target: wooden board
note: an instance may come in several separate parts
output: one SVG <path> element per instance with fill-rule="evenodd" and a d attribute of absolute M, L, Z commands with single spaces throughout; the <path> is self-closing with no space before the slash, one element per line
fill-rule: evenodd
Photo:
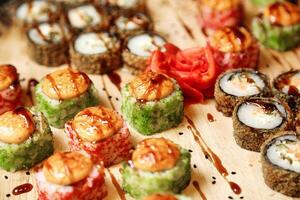
<path fill-rule="evenodd" d="M 261 165 L 259 159 L 259 154 L 241 149 L 235 142 L 233 136 L 232 122 L 231 118 L 227 118 L 216 111 L 214 100 L 207 100 L 204 105 L 200 104 L 191 106 L 185 110 L 186 117 L 179 127 L 164 132 L 153 137 L 165 137 L 170 139 L 191 151 L 192 157 L 192 179 L 190 185 L 185 189 L 183 193 L 196 200 L 206 197 L 206 199 L 242 199 L 269 200 L 274 199 L 278 200 L 289 199 L 293 199 L 270 190 L 264 183 L 262 176 Z M 206 39 L 197 24 L 195 17 L 197 12 L 196 1 L 188 0 L 148 0 L 147 4 L 155 23 L 155 29 L 164 35 L 171 42 L 183 48 L 205 45 Z M 25 90 L 28 79 L 33 78 L 39 79 L 43 76 L 57 69 L 39 66 L 28 58 L 23 36 L 16 30 L 12 29 L 0 37 L 0 64 L 9 63 L 18 67 L 22 81 L 22 85 Z M 284 53 L 280 53 L 262 48 L 260 63 L 260 70 L 268 75 L 272 78 L 282 72 L 294 68 L 300 68 L 300 49 Z M 34 176 L 32 172 L 28 175 L 23 171 L 14 173 L 10 173 L 0 170 L 0 199 L 32 200 L 37 199 L 35 187 L 31 192 L 17 196 L 12 195 L 12 189 L 17 185 L 28 182 L 34 184 Z M 121 96 L 119 90 L 112 84 L 107 75 L 102 76 L 90 75 L 91 78 L 95 84 L 101 96 L 101 104 L 108 107 L 112 107 L 120 112 L 121 100 Z M 211 160 L 207 159 L 199 144 L 194 140 L 201 134 L 200 144 L 205 148 L 208 147 L 221 159 L 223 166 L 228 170 L 228 176 L 224 177 L 216 168 Z M 55 145 L 56 151 L 65 150 L 67 147 L 66 138 L 63 130 L 53 129 L 55 140 Z M 121 199 L 120 198 L 107 170 L 106 173 L 106 181 L 109 191 L 109 193 L 106 199 L 111 200 Z M 124 68 L 117 71 L 121 76 L 123 85 L 133 78 L 129 71 Z M 260 10 L 253 7 L 245 0 L 247 15 L 247 22 L 251 21 L 251 17 Z M 194 136 L 192 132 L 188 127 L 187 118 L 191 118 L 199 132 Z M 231 181 L 237 183 L 242 190 L 240 195 L 235 194 L 228 183 Z M 120 165 L 109 168 L 120 184 L 121 182 L 119 170 Z M 134 143 L 146 138 L 131 129 Z M 193 184 L 194 180 L 198 182 L 202 193 L 200 194 Z M 207 117 L 208 112 L 214 116 L 215 121 L 210 122 Z M 6 198 L 7 193 L 12 196 Z M 131 199 L 128 195 L 126 199 Z M 105 92 L 102 88 L 106 88 Z"/>

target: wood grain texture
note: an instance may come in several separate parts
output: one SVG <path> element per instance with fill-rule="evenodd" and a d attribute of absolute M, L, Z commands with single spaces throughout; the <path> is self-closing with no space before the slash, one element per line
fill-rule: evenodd
<path fill-rule="evenodd" d="M 170 139 L 184 147 L 191 150 L 192 158 L 192 180 L 190 185 L 183 193 L 196 200 L 202 199 L 192 183 L 196 179 L 199 183 L 201 190 L 208 200 L 236 199 L 257 200 L 286 200 L 293 199 L 275 192 L 268 188 L 264 183 L 262 176 L 261 166 L 258 153 L 250 152 L 242 149 L 236 145 L 233 136 L 232 122 L 231 118 L 227 118 L 216 111 L 214 100 L 207 100 L 204 105 L 193 105 L 185 110 L 185 115 L 193 120 L 203 139 L 203 142 L 213 150 L 220 158 L 223 164 L 229 173 L 228 180 L 233 181 L 240 185 L 243 192 L 239 195 L 234 194 L 224 177 L 218 172 L 211 161 L 205 157 L 200 147 L 195 141 L 192 133 L 187 127 L 188 124 L 186 118 L 178 127 L 153 136 L 156 137 L 165 137 Z M 148 0 L 147 2 L 150 13 L 154 20 L 156 31 L 161 33 L 171 42 L 176 44 L 181 48 L 185 48 L 205 45 L 206 39 L 197 24 L 195 17 L 197 13 L 196 1 L 188 0 Z M 17 29 L 12 29 L 0 37 L 0 64 L 9 63 L 15 65 L 18 69 L 21 79 L 25 78 L 22 84 L 25 91 L 28 78 L 34 78 L 39 79 L 45 75 L 57 69 L 40 66 L 30 60 L 26 52 L 26 46 L 22 35 Z M 289 52 L 281 53 L 266 49 L 262 47 L 262 51 L 260 61 L 260 70 L 269 75 L 271 79 L 284 71 L 294 68 L 300 68 L 300 50 L 299 48 Z M 29 175 L 26 175 L 26 171 L 22 171 L 14 173 L 10 173 L 0 170 L 0 200 L 10 199 L 19 200 L 33 200 L 38 198 L 35 189 L 28 193 L 17 196 L 12 196 L 12 189 L 16 186 L 28 182 L 35 184 L 33 172 Z M 90 76 L 99 92 L 101 97 L 101 104 L 108 107 L 113 107 L 120 113 L 121 97 L 119 90 L 110 81 L 107 75 L 101 76 L 92 75 Z M 56 151 L 68 149 L 65 135 L 63 130 L 53 129 L 55 140 L 55 145 Z M 115 200 L 120 199 L 116 190 L 111 181 L 110 175 L 106 171 L 106 182 L 109 189 L 107 200 Z M 246 23 L 250 22 L 252 16 L 260 10 L 254 7 L 247 1 L 245 1 L 247 14 Z M 122 86 L 133 78 L 129 71 L 124 68 L 117 71 L 122 77 Z M 131 129 L 134 143 L 146 138 Z M 121 184 L 119 169 L 119 165 L 110 168 L 111 172 L 115 175 Z M 216 121 L 210 122 L 207 118 L 207 113 L 211 113 L 214 117 Z M 5 196 L 10 193 L 10 197 Z M 102 90 L 106 87 L 106 91 Z"/>

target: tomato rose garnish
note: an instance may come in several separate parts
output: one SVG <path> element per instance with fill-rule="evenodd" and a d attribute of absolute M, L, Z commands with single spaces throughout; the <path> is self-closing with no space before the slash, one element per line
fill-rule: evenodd
<path fill-rule="evenodd" d="M 149 59 L 149 64 L 146 70 L 150 70 L 166 74 L 176 80 L 180 86 L 183 92 L 185 97 L 186 103 L 203 103 L 205 97 L 213 97 L 214 84 L 219 73 L 214 60 L 212 51 L 209 47 L 205 48 L 196 47 L 184 50 L 180 50 L 179 48 L 172 44 L 165 44 L 165 51 L 158 50 L 153 52 L 152 56 Z"/>

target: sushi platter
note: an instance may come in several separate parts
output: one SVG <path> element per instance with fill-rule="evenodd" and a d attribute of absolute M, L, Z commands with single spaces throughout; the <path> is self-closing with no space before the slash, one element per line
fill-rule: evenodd
<path fill-rule="evenodd" d="M 40 142 L 35 149 L 38 155 L 33 155 L 41 161 L 48 157 L 41 168 L 39 164 L 29 169 L 32 165 L 25 155 L 21 160 L 24 166 L 11 166 L 9 154 L 3 161 L 1 148 L 5 146 L 4 142 L 20 145 L 25 140 L 19 137 L 9 138 L 0 133 L 0 165 L 0 192 L 0 200 L 12 199 L 19 200 L 50 199 L 49 194 L 61 183 L 68 191 L 68 185 L 73 184 L 78 188 L 76 199 L 95 199 L 122 200 L 141 199 L 150 186 L 161 192 L 167 184 L 150 181 L 148 173 L 157 172 L 163 165 L 177 180 L 167 192 L 180 193 L 176 198 L 148 198 L 143 200 L 201 200 L 223 200 L 227 199 L 264 200 L 283 200 L 300 199 L 281 194 L 300 197 L 300 165 L 286 165 L 289 170 L 287 188 L 281 185 L 281 179 L 274 183 L 282 172 L 278 169 L 274 170 L 268 159 L 260 154 L 259 150 L 279 163 L 275 153 L 278 144 L 285 147 L 296 141 L 295 134 L 288 132 L 283 136 L 274 136 L 275 132 L 287 130 L 295 124 L 299 133 L 299 118 L 294 116 L 290 104 L 269 98 L 272 92 L 271 84 L 276 77 L 291 70 L 300 70 L 300 45 L 295 48 L 293 42 L 279 43 L 271 42 L 259 37 L 264 34 L 259 27 L 261 22 L 258 14 L 264 12 L 264 7 L 255 5 L 252 0 L 241 1 L 245 12 L 243 23 L 246 28 L 240 29 L 237 35 L 245 41 L 250 56 L 240 56 L 235 63 L 223 63 L 225 68 L 230 64 L 237 65 L 241 62 L 248 68 L 255 68 L 258 62 L 258 72 L 248 69 L 227 71 L 227 75 L 214 79 L 219 86 L 214 89 L 216 99 L 202 97 L 208 94 L 203 90 L 190 94 L 202 103 L 184 105 L 181 87 L 185 96 L 188 89 L 167 76 L 150 71 L 137 77 L 140 66 L 150 65 L 151 70 L 160 68 L 153 65 L 155 53 L 150 61 L 142 57 L 155 48 L 166 48 L 159 54 L 165 56 L 169 53 L 195 47 L 205 47 L 209 40 L 212 49 L 222 43 L 222 32 L 210 41 L 207 31 L 199 25 L 204 23 L 208 27 L 216 26 L 203 15 L 199 16 L 199 2 L 195 0 L 145 0 L 145 5 L 137 5 L 137 10 L 142 12 L 147 11 L 153 23 L 143 13 L 136 16 L 126 13 L 124 15 L 138 21 L 146 31 L 154 29 L 152 33 L 136 32 L 132 36 L 127 32 L 111 29 L 127 44 L 125 51 L 119 41 L 105 32 L 99 34 L 92 33 L 109 27 L 109 22 L 98 7 L 78 6 L 67 8 L 68 12 L 67 21 L 71 26 L 66 28 L 54 23 L 50 25 L 60 30 L 62 36 L 54 35 L 49 38 L 62 43 L 53 42 L 51 47 L 44 47 L 45 39 L 40 32 L 48 29 L 47 23 L 30 28 L 20 28 L 20 22 L 14 17 L 10 24 L 0 24 L 0 65 L 6 65 L 8 72 L 14 65 L 19 75 L 18 88 L 23 91 L 16 97 L 15 102 L 21 102 L 28 107 L 35 105 L 33 109 L 21 108 L 6 112 L 8 118 L 0 114 L 0 132 L 6 123 L 10 125 L 13 131 L 27 138 L 30 131 L 38 135 L 33 137 Z M 166 101 L 146 113 L 135 107 L 136 103 L 145 104 L 144 100 L 157 101 L 151 92 L 141 95 L 138 87 L 141 82 L 148 80 L 151 75 L 150 81 L 164 85 L 163 89 L 151 88 Z M 257 83 L 256 87 L 246 90 L 252 94 L 261 93 L 252 97 L 238 100 L 225 97 L 226 89 L 222 88 L 226 84 L 234 89 L 233 96 L 243 96 L 244 91 L 234 90 L 235 85 L 225 82 L 248 73 L 247 82 Z M 163 154 L 167 152 L 166 161 L 154 167 L 141 158 L 146 148 L 152 145 Z M 93 26 L 93 20 L 88 23 L 92 25 L 83 31 L 83 24 L 76 15 L 75 9 L 87 10 L 98 22 L 102 18 L 101 26 Z M 261 105 L 269 112 L 274 113 L 265 124 L 257 120 L 253 110 L 256 105 Z M 65 165 L 77 167 L 67 179 L 53 177 L 53 168 L 58 171 L 65 169 Z M 89 123 L 104 128 L 101 137 L 81 132 Z M 68 83 L 75 84 L 76 90 L 81 96 L 74 98 L 72 85 L 67 92 L 60 92 L 61 88 L 53 86 L 57 83 Z M 257 20 L 255 36 L 266 46 L 248 38 L 248 34 L 253 18 Z M 159 120 L 142 122 L 136 120 L 148 115 L 153 116 L 167 111 Z M 147 50 L 139 49 L 139 42 L 149 39 L 154 47 Z M 90 181 L 97 189 L 87 189 L 82 180 Z M 266 126 L 271 126 L 275 131 L 261 133 L 254 128 L 267 130 Z M 111 9 L 108 14 L 113 18 L 119 17 L 117 10 Z M 70 39 L 70 27 L 76 34 L 76 39 Z M 59 19 L 54 11 L 48 17 L 55 20 Z M 81 149 L 85 150 L 64 154 L 59 152 Z M 281 79 L 277 78 L 276 89 L 281 89 Z M 54 146 L 47 139 L 53 132 Z M 300 43 L 299 34 L 290 40 Z M 98 38 L 95 45 L 88 42 L 92 38 Z M 16 15 L 20 18 L 24 11 L 17 10 Z M 256 131 L 257 135 L 253 138 L 247 133 Z M 161 175 L 163 181 L 168 178 L 164 171 Z M 163 46 L 166 41 L 177 46 Z M 173 168 L 168 165 L 177 160 L 177 164 Z M 121 23 L 125 19 L 120 17 L 115 24 Z M 122 61 L 127 67 L 117 68 Z M 21 113 L 23 118 L 10 118 Z M 142 171 L 148 171 L 142 173 L 134 171 L 135 167 Z M 265 138 L 270 133 L 275 139 Z M 21 123 L 25 116 L 26 124 L 13 124 Z M 90 146 L 84 144 L 82 140 L 90 142 Z M 68 50 L 70 59 L 64 56 Z M 71 40 L 72 44 L 69 51 L 68 44 Z M 70 66 L 75 67 L 78 71 L 71 70 Z M 7 76 L 17 72 L 11 70 Z M 97 54 L 89 53 L 92 51 L 101 52 Z M 91 54 L 84 58 L 81 54 Z M 2 89 L 0 81 L 0 98 Z M 73 196 L 64 199 L 75 199 Z M 163 106 L 171 103 L 171 107 Z M 295 31 L 300 32 L 295 25 Z M 102 163 L 97 166 L 92 163 Z M 50 179 L 52 185 L 47 185 Z M 288 32 L 285 39 L 289 39 Z M 54 199 L 63 199 L 55 196 Z M 10 14 L 14 16 L 12 9 Z M 299 151 L 297 157 L 299 163 Z"/>

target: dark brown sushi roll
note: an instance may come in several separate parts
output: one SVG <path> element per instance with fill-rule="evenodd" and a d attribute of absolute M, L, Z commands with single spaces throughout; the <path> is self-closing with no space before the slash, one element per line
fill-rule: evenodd
<path fill-rule="evenodd" d="M 92 74 L 101 74 L 106 73 L 120 67 L 121 65 L 121 45 L 119 40 L 115 37 L 106 32 L 96 33 L 91 32 L 87 33 L 83 33 L 73 40 L 70 47 L 70 54 L 71 58 L 72 66 L 81 71 Z"/>
<path fill-rule="evenodd" d="M 152 22 L 149 16 L 146 15 L 142 13 L 135 13 L 133 14 L 125 14 L 120 16 L 114 20 L 114 27 L 112 28 L 112 32 L 114 32 L 118 34 L 123 39 L 135 33 L 142 31 L 152 30 Z"/>
<path fill-rule="evenodd" d="M 149 57 L 154 50 L 161 49 L 166 42 L 166 40 L 161 36 L 155 33 L 147 32 L 142 32 L 133 35 L 127 38 L 124 45 L 122 55 L 123 60 L 125 64 L 129 67 L 140 70 L 144 70 L 145 69 L 147 65 L 147 61 Z"/>
<path fill-rule="evenodd" d="M 17 5 L 15 12 L 15 16 L 14 19 L 16 24 L 21 26 L 25 28 L 27 28 L 35 24 L 57 20 L 59 18 L 61 10 L 60 11 L 59 7 L 52 3 L 47 1 L 33 0 L 29 1 L 26 1 Z"/>
<path fill-rule="evenodd" d="M 226 116 L 231 116 L 235 106 L 239 102 L 250 97 L 257 96 L 266 97 L 271 96 L 271 89 L 268 77 L 266 75 L 254 70 L 248 69 L 237 69 L 233 70 L 227 71 L 218 77 L 217 82 L 216 82 L 214 94 L 216 102 L 216 106 L 217 110 L 221 112 Z"/>
<path fill-rule="evenodd" d="M 253 97 L 240 102 L 235 108 L 233 114 L 233 119 L 234 137 L 238 145 L 245 149 L 253 151 L 259 152 L 262 144 L 265 141 L 279 131 L 288 130 L 290 127 L 291 119 L 292 115 L 288 106 L 284 103 L 274 98 L 269 98 Z"/>
<path fill-rule="evenodd" d="M 275 90 L 276 95 L 278 98 L 283 100 L 287 102 L 293 111 L 295 111 L 298 109 L 300 102 L 300 70 L 296 69 L 298 70 L 293 70 L 283 73 L 276 77 L 274 81 L 273 82 L 273 86 Z"/>
<path fill-rule="evenodd" d="M 47 23 L 42 23 L 34 26 L 30 28 L 27 32 L 27 43 L 30 56 L 33 60 L 42 65 L 49 66 L 58 66 L 63 64 L 67 62 L 68 58 L 68 39 L 70 38 L 70 34 L 66 27 L 62 26 L 58 23 L 51 23 L 45 22 Z"/>
<path fill-rule="evenodd" d="M 300 197 L 300 145 L 299 136 L 295 132 L 291 131 L 284 131 L 286 132 L 281 132 L 267 140 L 262 147 L 261 154 L 262 168 L 264 180 L 266 184 L 272 189 L 285 195 L 296 197 Z"/>
<path fill-rule="evenodd" d="M 98 4 L 84 4 L 68 9 L 66 12 L 66 20 L 71 30 L 72 30 L 76 33 L 82 32 L 82 31 L 86 32 L 91 31 L 100 31 L 105 30 L 108 28 L 109 24 L 109 18 L 106 13 L 101 6 L 98 6 Z"/>

